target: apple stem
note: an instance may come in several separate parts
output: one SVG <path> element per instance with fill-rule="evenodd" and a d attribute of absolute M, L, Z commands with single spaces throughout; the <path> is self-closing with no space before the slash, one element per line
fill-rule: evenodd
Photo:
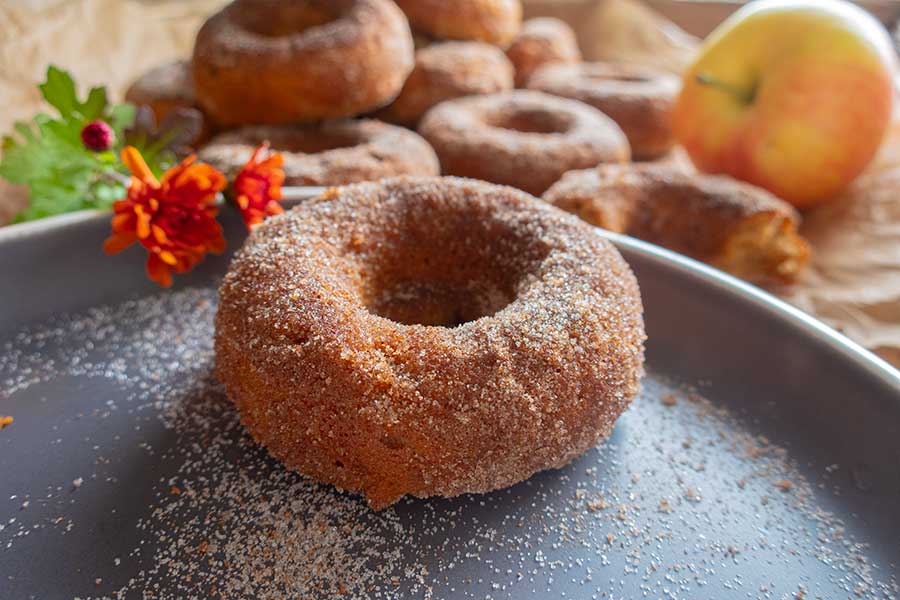
<path fill-rule="evenodd" d="M 708 74 L 702 73 L 696 74 L 696 80 L 699 84 L 708 86 L 728 93 L 734 96 L 744 103 L 749 104 L 754 100 L 756 92 L 755 87 L 748 90 L 723 81 Z"/>

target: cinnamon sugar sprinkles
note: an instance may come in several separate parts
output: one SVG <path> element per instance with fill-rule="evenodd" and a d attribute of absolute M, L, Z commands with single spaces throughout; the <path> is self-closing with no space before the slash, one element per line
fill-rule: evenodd
<path fill-rule="evenodd" d="M 6 477 L 0 502 L 0 586 L 3 597 L 170 600 L 258 598 L 301 598 L 632 599 L 637 587 L 646 598 L 898 598 L 897 565 L 873 563 L 878 547 L 860 539 L 856 516 L 844 523 L 825 508 L 839 502 L 848 465 L 797 464 L 790 450 L 758 435 L 754 420 L 716 406 L 696 391 L 669 384 L 650 367 L 641 394 L 619 421 L 611 438 L 564 468 L 541 473 L 516 486 L 489 494 L 445 500 L 406 500 L 375 514 L 361 499 L 288 472 L 251 441 L 213 376 L 212 332 L 218 294 L 213 287 L 178 291 L 71 315 L 17 333 L 0 346 L 0 407 L 17 418 L 0 436 L 0 460 L 42 467 L 33 488 Z M 71 389 L 112 390 L 46 406 L 39 399 L 55 381 Z M 29 427 L 49 429 L 45 460 L 21 453 Z M 59 582 L 24 580 L 33 566 L 28 557 L 51 564 Z M 63 454 L 79 459 L 55 465 L 50 463 Z M 19 411 L 26 397 L 38 407 Z"/>

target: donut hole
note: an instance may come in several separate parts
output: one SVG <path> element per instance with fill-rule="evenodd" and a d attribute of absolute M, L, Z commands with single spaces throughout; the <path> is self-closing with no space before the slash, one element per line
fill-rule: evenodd
<path fill-rule="evenodd" d="M 282 0 L 246 0 L 236 5 L 243 10 L 235 10 L 233 18 L 240 27 L 255 34 L 266 37 L 282 37 L 300 34 L 334 21 L 342 17 L 340 8 L 329 3 L 312 1 L 286 2 Z"/>
<path fill-rule="evenodd" d="M 490 216 L 480 219 L 463 213 L 427 212 L 423 209 L 423 214 L 410 216 L 395 229 L 403 234 L 386 236 L 364 258 L 361 298 L 369 312 L 404 325 L 420 325 L 451 328 L 496 314 L 515 300 L 523 283 L 549 251 L 543 244 L 524 240 L 509 225 L 492 221 Z"/>
<path fill-rule="evenodd" d="M 477 284 L 461 285 L 455 282 L 439 281 L 423 282 L 406 280 L 389 283 L 379 294 L 371 298 L 367 306 L 370 312 L 404 325 L 425 325 L 451 328 L 495 314 L 511 302 L 514 296 L 500 286 L 488 285 L 481 287 Z"/>
<path fill-rule="evenodd" d="M 248 129 L 241 135 L 240 142 L 244 145 L 255 147 L 265 142 L 269 142 L 271 150 L 294 154 L 316 154 L 333 150 L 355 147 L 366 144 L 369 140 L 357 132 L 332 128 L 328 130 L 320 127 L 297 127 L 284 130 L 268 128 L 258 130 Z"/>
<path fill-rule="evenodd" d="M 573 117 L 566 113 L 540 108 L 516 108 L 512 110 L 503 110 L 487 116 L 486 122 L 491 126 L 523 133 L 548 134 L 558 134 L 567 132 L 573 124 Z"/>
<path fill-rule="evenodd" d="M 290 138 L 270 140 L 272 150 L 292 153 L 315 154 L 338 149 L 356 147 L 366 142 L 358 136 L 347 133 L 332 132 L 326 133 L 319 131 L 313 134 L 305 135 L 297 135 Z"/>

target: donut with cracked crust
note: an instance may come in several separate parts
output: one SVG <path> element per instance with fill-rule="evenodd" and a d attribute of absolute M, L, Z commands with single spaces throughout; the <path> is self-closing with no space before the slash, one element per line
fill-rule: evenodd
<path fill-rule="evenodd" d="M 797 233 L 800 217 L 791 206 L 763 189 L 723 176 L 689 174 L 672 165 L 645 163 L 628 165 L 603 165 L 599 168 L 569 172 L 543 195 L 544 200 L 604 229 L 630 235 L 665 247 L 710 264 L 741 278 L 758 283 L 791 283 L 810 260 L 810 245 Z"/>

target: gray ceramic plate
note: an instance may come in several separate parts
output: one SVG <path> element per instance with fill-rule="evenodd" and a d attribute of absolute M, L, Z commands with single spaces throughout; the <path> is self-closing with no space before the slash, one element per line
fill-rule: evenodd
<path fill-rule="evenodd" d="M 248 440 L 210 374 L 210 344 L 216 282 L 227 266 L 227 257 L 210 260 L 165 293 L 144 278 L 140 249 L 105 258 L 99 248 L 109 228 L 104 216 L 82 214 L 0 231 L 0 411 L 16 420 L 0 432 L 0 598 L 310 598 L 333 596 L 383 598 L 888 598 L 900 595 L 900 375 L 889 366 L 821 324 L 761 292 L 706 267 L 635 240 L 610 235 L 639 276 L 646 310 L 648 374 L 644 392 L 619 422 L 610 441 L 561 470 L 542 473 L 506 491 L 449 500 L 406 500 L 383 513 L 371 514 L 358 499 L 285 472 Z M 225 219 L 233 249 L 242 234 L 234 216 Z"/>

